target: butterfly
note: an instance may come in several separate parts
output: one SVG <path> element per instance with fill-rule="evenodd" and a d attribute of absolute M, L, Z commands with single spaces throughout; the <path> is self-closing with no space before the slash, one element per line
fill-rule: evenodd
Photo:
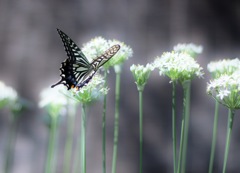
<path fill-rule="evenodd" d="M 66 86 L 68 90 L 72 88 L 76 88 L 78 90 L 84 86 L 87 85 L 99 68 L 103 65 L 109 60 L 119 51 L 120 47 L 120 45 L 114 45 L 107 50 L 101 55 L 97 57 L 90 63 L 86 57 L 81 50 L 74 42 L 69 36 L 59 29 L 57 29 L 57 31 L 60 36 L 65 48 L 66 53 L 68 57 L 68 58 L 64 60 L 61 64 L 60 71 L 60 75 L 61 79 L 55 84 L 51 86 L 51 88 L 55 87 L 57 85 L 62 84 Z"/>

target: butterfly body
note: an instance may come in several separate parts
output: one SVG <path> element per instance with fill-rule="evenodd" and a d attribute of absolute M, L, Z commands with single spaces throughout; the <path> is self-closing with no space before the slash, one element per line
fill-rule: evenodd
<path fill-rule="evenodd" d="M 120 48 L 120 46 L 119 45 L 115 45 L 110 48 L 101 55 L 93 60 L 91 64 L 82 52 L 80 48 L 62 31 L 58 29 L 57 30 L 61 38 L 65 48 L 68 58 L 64 61 L 61 64 L 60 70 L 61 74 L 60 75 L 61 79 L 55 84 L 50 87 L 54 87 L 57 85 L 62 84 L 66 86 L 68 90 L 72 88 L 76 88 L 77 90 L 88 84 L 89 82 L 100 67 L 105 64 L 108 60 L 116 54 Z"/>

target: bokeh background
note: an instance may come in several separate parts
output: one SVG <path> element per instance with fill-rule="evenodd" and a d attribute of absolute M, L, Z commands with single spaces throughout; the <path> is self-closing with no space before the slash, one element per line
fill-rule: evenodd
<path fill-rule="evenodd" d="M 214 100 L 206 94 L 206 83 L 211 79 L 206 67 L 209 61 L 227 58 L 234 58 L 240 56 L 240 1 L 208 0 L 195 1 L 185 0 L 73 0 L 66 1 L 62 0 L 46 1 L 26 0 L 0 0 L 0 80 L 15 88 L 21 96 L 29 100 L 33 106 L 22 115 L 19 122 L 16 144 L 14 153 L 13 173 L 42 173 L 44 169 L 48 138 L 48 130 L 42 118 L 43 111 L 38 108 L 39 96 L 42 89 L 48 87 L 59 79 L 59 65 L 66 57 L 61 41 L 55 29 L 60 28 L 81 46 L 95 36 L 101 36 L 107 39 L 117 39 L 124 42 L 132 48 L 134 52 L 133 57 L 124 64 L 123 69 L 121 88 L 120 113 L 120 129 L 117 172 L 132 173 L 138 172 L 138 93 L 129 69 L 132 64 L 145 64 L 153 61 L 156 56 L 160 56 L 165 51 L 171 51 L 177 43 L 193 43 L 202 45 L 204 50 L 197 60 L 204 69 L 205 73 L 204 79 L 195 79 L 192 84 L 191 99 L 191 112 L 189 142 L 187 158 L 187 172 L 200 173 L 207 172 L 210 154 L 214 108 Z M 154 173 L 167 172 L 172 172 L 171 111 L 171 85 L 166 77 L 160 77 L 157 71 L 153 71 L 144 92 L 144 143 L 143 164 L 144 172 Z M 87 132 L 87 171 L 92 173 L 101 172 L 101 113 L 102 102 L 98 102 L 91 107 Z M 114 96 L 115 74 L 110 69 L 107 117 L 107 172 L 111 171 L 111 165 L 113 138 Z M 239 114 L 237 111 L 234 125 L 228 163 L 228 172 L 239 172 L 240 168 L 239 162 L 240 156 Z M 219 129 L 214 168 L 215 172 L 220 172 L 222 168 L 227 122 L 227 110 L 221 106 L 220 110 Z M 3 169 L 3 156 L 9 129 L 9 115 L 4 111 L 0 111 L 0 173 Z M 61 173 L 62 167 L 64 142 L 66 130 L 64 121 L 61 126 L 58 149 L 58 167 L 57 172 Z M 182 89 L 179 85 L 177 102 L 178 110 L 178 125 L 181 118 Z"/>

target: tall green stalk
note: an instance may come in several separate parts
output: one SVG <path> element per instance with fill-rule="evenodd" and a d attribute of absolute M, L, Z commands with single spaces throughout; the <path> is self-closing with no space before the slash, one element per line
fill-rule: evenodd
<path fill-rule="evenodd" d="M 102 122 L 102 172 L 105 173 L 106 173 L 106 108 L 107 102 L 106 104 L 107 98 L 107 94 L 104 94 L 103 107 Z M 107 86 L 107 70 L 105 70 L 104 73 L 104 80 L 105 80 L 104 84 L 104 88 L 108 87 Z"/>
<path fill-rule="evenodd" d="M 81 152 L 82 148 L 82 128 L 81 126 L 79 136 L 77 141 L 77 145 L 75 150 L 76 150 L 74 158 L 73 167 L 72 173 L 78 173 L 80 169 L 81 157 L 82 153 L 81 155 L 82 151 Z"/>
<path fill-rule="evenodd" d="M 131 73 L 132 72 L 139 94 L 139 143 L 140 145 L 139 150 L 140 148 L 139 155 L 139 172 L 142 173 L 143 171 L 143 91 L 148 79 L 149 79 L 151 71 L 154 69 L 153 66 L 152 66 L 148 64 L 145 66 L 141 65 L 137 65 L 137 67 L 134 63 L 130 68 Z"/>
<path fill-rule="evenodd" d="M 226 141 L 225 152 L 224 157 L 223 172 L 224 173 L 226 172 L 226 169 L 228 156 L 230 145 L 231 136 L 232 132 L 233 123 L 234 119 L 235 111 L 234 109 L 229 109 L 228 122 L 228 127 Z"/>
<path fill-rule="evenodd" d="M 82 153 L 81 151 L 82 155 L 82 171 L 79 172 L 84 173 L 86 173 L 86 106 L 83 102 L 82 105 L 82 119 L 81 124 L 82 122 L 81 126 L 82 130 L 81 129 L 82 135 L 81 134 L 82 139 Z"/>
<path fill-rule="evenodd" d="M 184 105 L 182 106 L 184 106 L 185 122 L 184 128 L 185 128 L 184 132 L 185 134 L 184 133 L 183 151 L 182 168 L 182 172 L 184 173 L 186 168 L 186 157 L 187 153 L 188 139 L 189 124 L 190 114 L 190 94 L 191 86 L 191 82 L 192 81 L 188 80 L 183 83 L 184 95 L 184 102 L 183 100 Z"/>
<path fill-rule="evenodd" d="M 51 124 L 49 138 L 48 152 L 47 156 L 47 160 L 45 169 L 45 173 L 54 173 L 55 171 L 55 159 L 54 155 L 56 150 L 56 146 L 57 132 L 58 120 L 58 116 L 53 115 L 52 117 L 51 115 L 52 120 L 51 118 Z"/>
<path fill-rule="evenodd" d="M 115 95 L 115 113 L 114 130 L 114 142 L 113 151 L 112 168 L 112 173 L 116 173 L 116 169 L 117 155 L 118 141 L 119 125 L 119 108 L 120 92 L 120 81 L 121 73 L 121 69 L 120 69 L 121 67 L 120 66 L 118 70 L 115 70 L 116 74 L 116 78 Z"/>
<path fill-rule="evenodd" d="M 74 105 L 68 104 L 68 108 L 67 123 L 67 135 L 65 144 L 64 155 L 64 173 L 69 173 L 71 168 L 71 161 L 72 151 L 73 139 L 74 128 L 76 109 L 76 105 Z"/>
<path fill-rule="evenodd" d="M 217 135 L 218 125 L 219 109 L 219 104 L 217 100 L 216 99 L 215 105 L 215 109 L 214 122 L 212 139 L 211 152 L 210 158 L 209 169 L 208 173 L 212 173 L 214 160 L 215 152 L 216 143 Z"/>
<path fill-rule="evenodd" d="M 139 88 L 141 87 L 138 87 L 139 95 L 139 135 L 140 149 L 140 153 L 139 168 L 139 172 L 142 173 L 142 166 L 143 150 L 143 90 L 142 86 L 140 90 Z"/>
<path fill-rule="evenodd" d="M 177 169 L 177 157 L 176 150 L 177 146 L 176 139 L 176 83 L 174 80 L 172 83 L 172 132 L 173 148 L 173 161 L 174 173 L 176 173 Z"/>
<path fill-rule="evenodd" d="M 182 172 L 183 173 L 185 172 L 186 160 L 187 147 L 188 135 L 189 122 L 190 102 L 190 91 L 191 81 L 187 80 L 189 81 L 185 81 L 182 83 L 184 95 L 183 102 L 183 113 L 181 130 L 180 147 L 179 152 L 178 169 L 178 173 Z"/>
<path fill-rule="evenodd" d="M 6 159 L 5 162 L 5 173 L 7 173 L 11 172 L 12 164 L 13 160 L 13 156 L 14 152 L 13 152 L 15 147 L 16 137 L 17 128 L 18 124 L 18 120 L 17 116 L 14 115 L 14 112 L 11 116 L 11 122 L 9 130 L 9 135 L 7 136 L 9 136 L 6 147 L 8 148 L 6 148 L 5 159 Z"/>
<path fill-rule="evenodd" d="M 183 150 L 184 135 L 185 135 L 184 131 L 185 127 L 184 129 L 185 123 L 185 117 L 183 114 L 182 118 L 181 127 L 180 145 L 179 150 L 179 154 L 178 158 L 179 156 L 178 163 L 178 169 L 177 173 L 180 173 L 182 168 L 182 164 Z"/>

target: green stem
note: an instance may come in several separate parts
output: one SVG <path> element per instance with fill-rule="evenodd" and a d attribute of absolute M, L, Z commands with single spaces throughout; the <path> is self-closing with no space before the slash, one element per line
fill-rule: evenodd
<path fill-rule="evenodd" d="M 71 172 L 76 173 L 80 170 L 81 156 L 82 151 L 81 153 L 82 141 L 82 134 L 81 136 L 82 132 L 82 126 L 80 129 L 80 133 L 78 139 L 76 149 L 74 160 L 73 167 L 73 171 Z"/>
<path fill-rule="evenodd" d="M 185 167 L 186 157 L 187 147 L 188 135 L 189 119 L 189 115 L 190 93 L 190 81 L 184 81 L 182 84 L 184 93 L 183 104 L 183 111 L 182 122 L 181 129 L 180 146 L 179 152 L 178 167 L 178 173 L 182 172 L 183 173 L 185 172 Z"/>
<path fill-rule="evenodd" d="M 82 153 L 81 151 L 82 155 L 82 171 L 80 172 L 85 173 L 86 173 L 86 106 L 83 102 L 82 107 L 82 122 L 81 120 L 82 124 L 81 126 L 82 130 L 81 129 L 82 134 L 81 136 L 82 138 Z"/>
<path fill-rule="evenodd" d="M 219 104 L 217 100 L 216 99 L 215 105 L 215 109 L 214 122 L 213 131 L 213 135 L 211 149 L 210 161 L 209 165 L 209 169 L 208 173 L 212 173 L 214 160 L 215 151 L 216 143 L 217 133 L 218 125 L 219 109 Z"/>
<path fill-rule="evenodd" d="M 113 151 L 112 168 L 112 173 L 116 173 L 116 167 L 117 155 L 118 141 L 119 125 L 119 108 L 120 92 L 120 77 L 121 71 L 120 71 L 116 73 L 116 78 L 115 95 L 115 113 L 114 130 L 114 142 Z"/>
<path fill-rule="evenodd" d="M 235 110 L 231 109 L 229 109 L 228 123 L 228 127 L 226 141 L 225 152 L 224 157 L 223 172 L 224 173 L 226 172 L 226 168 L 228 156 L 230 145 L 231 136 L 233 124 L 235 112 Z"/>
<path fill-rule="evenodd" d="M 16 137 L 17 127 L 18 123 L 18 119 L 16 118 L 15 117 L 13 113 L 11 117 L 11 122 L 9 132 L 9 137 L 7 142 L 5 160 L 6 158 L 5 163 L 5 173 L 7 173 L 11 172 L 12 165 L 13 161 L 14 152 L 13 152 L 15 147 Z"/>
<path fill-rule="evenodd" d="M 178 171 L 176 172 L 180 173 L 181 169 L 181 165 L 182 166 L 181 164 L 182 162 L 183 150 L 183 142 L 184 140 L 183 141 L 184 137 L 185 132 L 184 134 L 185 119 L 184 115 L 183 114 L 181 125 L 181 130 L 180 143 L 179 152 L 178 167 Z"/>
<path fill-rule="evenodd" d="M 177 169 L 176 171 L 177 167 L 177 159 L 176 150 L 177 146 L 176 141 L 176 83 L 174 80 L 172 83 L 172 132 L 173 148 L 173 161 L 174 173 L 176 173 Z"/>
<path fill-rule="evenodd" d="M 183 107 L 184 111 L 185 122 L 184 127 L 184 136 L 183 149 L 182 166 L 181 165 L 182 171 L 180 171 L 184 173 L 186 168 L 186 157 L 187 153 L 188 137 L 189 126 L 190 112 L 190 96 L 191 82 L 190 80 L 183 82 L 184 96 L 184 102 L 183 100 L 184 106 L 183 104 L 184 108 Z"/>
<path fill-rule="evenodd" d="M 142 164 L 143 148 L 143 90 L 139 90 L 139 134 L 140 150 L 140 160 L 139 167 L 140 173 L 142 173 Z"/>
<path fill-rule="evenodd" d="M 76 109 L 76 105 L 72 105 L 68 104 L 67 127 L 67 135 L 65 144 L 64 155 L 64 173 L 69 173 L 70 171 L 71 160 L 72 152 L 73 138 L 74 128 Z"/>
<path fill-rule="evenodd" d="M 54 173 L 54 163 L 55 159 L 54 156 L 56 149 L 55 145 L 56 147 L 57 132 L 58 116 L 54 115 L 52 115 L 51 118 L 52 118 L 51 120 L 51 124 L 49 138 L 48 152 L 47 157 L 47 161 L 45 169 L 45 173 Z"/>
<path fill-rule="evenodd" d="M 103 108 L 102 121 L 102 172 L 105 173 L 106 173 L 106 108 L 107 102 L 106 104 L 107 98 L 107 94 L 104 94 Z M 104 81 L 105 79 L 104 86 L 106 89 L 107 85 L 107 70 L 105 70 L 104 73 Z"/>

